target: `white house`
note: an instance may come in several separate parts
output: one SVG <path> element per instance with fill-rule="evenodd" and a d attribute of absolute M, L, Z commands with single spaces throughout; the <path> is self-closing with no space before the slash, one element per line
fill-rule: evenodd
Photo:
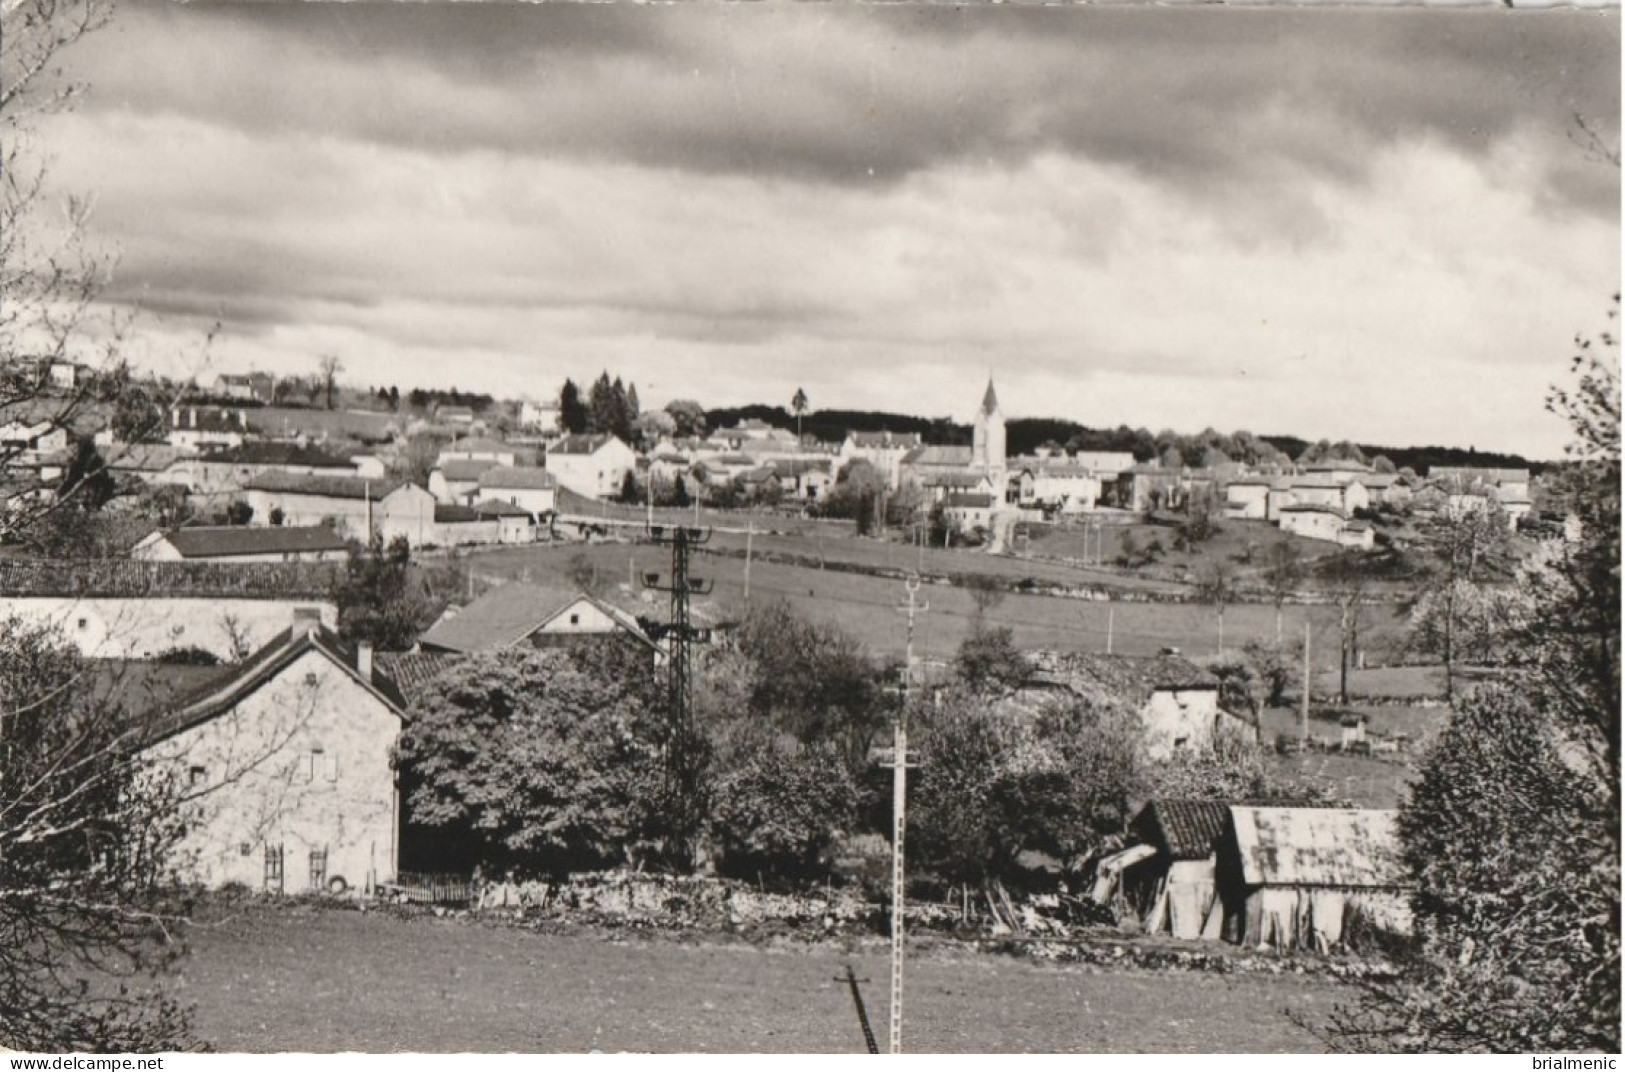
<path fill-rule="evenodd" d="M 476 459 L 453 458 L 444 460 L 429 474 L 428 489 L 438 502 L 448 505 L 466 505 L 479 495 L 479 477 L 488 470 L 497 467 L 500 463 L 487 459 Z"/>
<path fill-rule="evenodd" d="M 178 779 L 190 799 L 184 807 L 185 833 L 167 863 L 176 879 L 212 888 L 232 884 L 284 893 L 370 889 L 395 878 L 398 856 L 399 804 L 393 757 L 407 703 L 394 682 L 374 666 L 370 647 L 350 648 L 319 625 L 304 624 L 286 631 L 183 703 L 151 720 L 145 754 L 156 762 L 157 776 Z"/>
<path fill-rule="evenodd" d="M 246 411 L 209 406 L 186 405 L 173 407 L 170 411 L 166 440 L 173 446 L 197 452 L 209 448 L 233 448 L 242 446 L 248 428 Z"/>
<path fill-rule="evenodd" d="M 1228 519 L 1266 519 L 1272 482 L 1266 477 L 1238 479 L 1227 484 L 1224 516 Z"/>
<path fill-rule="evenodd" d="M 488 462 L 511 467 L 529 459 L 530 452 L 502 441 L 480 436 L 470 436 L 450 443 L 440 451 L 437 457 L 437 464 L 442 465 L 454 460 Z"/>
<path fill-rule="evenodd" d="M 580 495 L 596 498 L 607 498 L 619 493 L 627 474 L 635 469 L 637 456 L 633 449 L 614 435 L 566 435 L 549 448 L 544 459 L 543 467 L 556 478 L 559 486 Z"/>
<path fill-rule="evenodd" d="M 478 478 L 478 500 L 504 502 L 537 517 L 557 512 L 557 492 L 560 480 L 548 469 L 529 467 L 495 467 L 484 471 Z"/>
<path fill-rule="evenodd" d="M 301 527 L 203 526 L 168 530 L 155 530 L 132 547 L 130 558 L 143 561 L 201 561 L 245 563 L 252 562 L 342 561 L 347 557 L 348 543 L 332 530 L 323 526 Z"/>
<path fill-rule="evenodd" d="M 1337 542 L 1346 522 L 1339 508 L 1317 503 L 1295 503 L 1281 507 L 1279 517 L 1280 528 L 1284 531 L 1315 539 Z"/>
<path fill-rule="evenodd" d="M 901 487 L 901 467 L 903 459 L 912 451 L 921 446 L 921 438 L 918 433 L 899 434 L 884 432 L 849 432 L 837 454 L 837 471 L 848 462 L 860 459 L 869 462 L 886 480 L 889 488 L 895 490 Z"/>
<path fill-rule="evenodd" d="M 632 614 L 599 598 L 574 589 L 545 587 L 521 582 L 511 582 L 492 589 L 464 608 L 450 610 L 419 639 L 422 650 L 470 653 L 497 650 L 525 645 L 544 646 L 592 636 L 623 635 L 652 647 L 652 643 Z"/>
<path fill-rule="evenodd" d="M 200 648 L 223 660 L 233 660 L 265 643 L 296 620 L 336 626 L 338 612 L 330 594 L 334 567 L 301 563 L 229 565 L 190 561 L 166 562 L 113 559 L 71 564 L 56 560 L 0 558 L 0 618 L 13 616 L 30 625 L 54 628 L 85 657 L 101 659 L 150 659 L 174 648 Z"/>
<path fill-rule="evenodd" d="M 406 482 L 372 481 L 357 477 L 333 477 L 267 472 L 248 482 L 244 495 L 253 512 L 252 524 L 265 525 L 275 512 L 284 525 L 305 526 L 328 524 L 342 535 L 367 542 L 376 532 L 386 544 L 403 535 L 414 547 L 433 542 L 436 499 L 424 489 Z"/>

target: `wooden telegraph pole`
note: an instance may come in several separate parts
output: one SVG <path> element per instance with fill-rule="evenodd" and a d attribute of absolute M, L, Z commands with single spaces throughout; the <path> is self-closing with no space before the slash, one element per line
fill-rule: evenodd
<path fill-rule="evenodd" d="M 917 596 L 921 583 L 917 575 L 905 582 L 909 602 L 897 610 L 907 615 L 907 639 L 901 703 L 894 725 L 894 742 L 891 763 L 893 774 L 892 900 L 891 925 L 890 1053 L 902 1054 L 902 1015 L 903 1007 L 906 798 L 907 769 L 910 765 L 907 744 L 907 722 L 909 708 L 913 699 L 913 641 L 916 616 L 927 611 L 930 604 L 918 602 Z"/>
<path fill-rule="evenodd" d="M 1303 744 L 1307 747 L 1309 736 L 1309 718 L 1312 678 L 1310 649 L 1311 639 L 1311 626 L 1306 617 L 1304 628 L 1303 670 L 1300 734 Z"/>

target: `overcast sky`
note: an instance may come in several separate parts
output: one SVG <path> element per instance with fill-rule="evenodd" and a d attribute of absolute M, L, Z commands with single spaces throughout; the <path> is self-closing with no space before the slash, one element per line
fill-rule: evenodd
<path fill-rule="evenodd" d="M 802 386 L 815 407 L 872 408 L 969 419 L 991 370 L 1008 416 L 1056 416 L 1087 422 L 1494 447 L 1555 456 L 1566 435 L 1540 404 L 1547 384 L 1563 378 L 1574 333 L 1599 329 L 1620 277 L 1620 170 L 1587 157 L 1569 138 L 1578 112 L 1618 144 L 1620 23 L 1617 12 L 869 7 L 793 5 L 165 3 L 125 0 L 115 24 L 71 53 L 72 71 L 92 85 L 78 110 L 46 128 L 61 185 L 97 191 L 96 230 L 122 253 L 112 299 L 142 306 L 143 355 L 167 361 L 218 319 L 212 369 L 312 372 L 321 353 L 338 354 L 353 381 L 550 396 L 565 376 L 627 375 L 648 405 L 687 395 L 710 405 L 787 401 Z"/>

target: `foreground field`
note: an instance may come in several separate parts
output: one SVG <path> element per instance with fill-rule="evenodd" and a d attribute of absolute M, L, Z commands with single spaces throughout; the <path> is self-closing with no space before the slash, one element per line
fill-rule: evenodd
<path fill-rule="evenodd" d="M 850 956 L 834 948 L 776 947 L 544 934 L 452 920 L 293 907 L 254 907 L 197 930 L 177 996 L 197 1005 L 199 1033 L 223 1051 L 510 1052 L 864 1052 L 847 987 L 836 980 L 849 962 L 858 970 L 875 1025 L 884 1039 L 887 962 L 879 943 Z M 1298 976 L 1221 976 L 1192 973 L 1090 972 L 1033 964 L 1000 955 L 939 951 L 918 954 L 910 963 L 905 1042 L 915 1052 L 1298 1052 L 1322 1048 L 1288 1013 L 1318 1021 L 1350 992 L 1329 982 Z"/>

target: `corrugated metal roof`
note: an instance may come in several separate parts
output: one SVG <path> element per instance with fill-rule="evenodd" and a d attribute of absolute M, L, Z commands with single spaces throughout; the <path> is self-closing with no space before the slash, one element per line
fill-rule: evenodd
<path fill-rule="evenodd" d="M 1397 888 L 1404 885 L 1404 874 L 1398 859 L 1395 831 L 1396 810 L 1291 808 L 1231 806 L 1230 811 L 1245 882 L 1250 885 L 1290 885 L 1375 888 Z"/>

